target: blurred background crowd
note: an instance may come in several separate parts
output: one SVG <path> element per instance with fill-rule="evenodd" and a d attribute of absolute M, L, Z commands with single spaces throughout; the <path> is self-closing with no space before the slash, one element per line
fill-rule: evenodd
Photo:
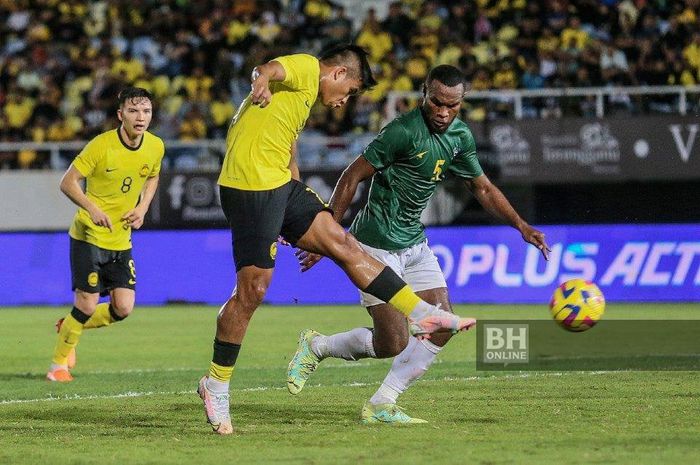
<path fill-rule="evenodd" d="M 316 106 L 307 125 L 308 132 L 332 136 L 376 132 L 384 122 L 386 95 L 391 91 L 418 91 L 430 67 L 444 62 L 462 68 L 473 91 L 605 86 L 670 85 L 690 86 L 700 82 L 700 0 L 469 0 L 465 1 L 421 0 L 378 2 L 311 0 L 130 0 L 0 0 L 0 142 L 85 140 L 116 126 L 115 97 L 125 83 L 146 88 L 155 95 L 156 110 L 152 131 L 165 139 L 186 141 L 223 137 L 237 106 L 249 90 L 249 73 L 254 66 L 280 55 L 297 52 L 316 54 L 333 43 L 352 41 L 368 49 L 378 84 L 372 91 L 350 102 L 344 109 L 332 111 Z M 566 109 L 544 100 L 527 108 L 532 117 L 559 117 Z M 465 104 L 463 117 L 478 121 L 488 118 L 499 109 Z M 593 102 L 584 100 L 568 111 L 581 116 L 594 115 Z M 399 112 L 413 103 L 407 99 L 399 101 Z M 665 100 L 655 102 L 662 111 Z"/>

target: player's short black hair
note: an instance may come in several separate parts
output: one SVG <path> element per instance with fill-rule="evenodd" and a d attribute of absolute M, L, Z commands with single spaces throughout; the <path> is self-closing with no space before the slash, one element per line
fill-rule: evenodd
<path fill-rule="evenodd" d="M 426 87 L 434 80 L 436 80 L 449 87 L 454 87 L 460 84 L 465 85 L 465 78 L 463 73 L 456 67 L 444 64 L 443 65 L 439 65 L 431 69 L 426 79 L 425 83 Z"/>
<path fill-rule="evenodd" d="M 153 97 L 151 93 L 145 89 L 138 87 L 129 86 L 120 91 L 117 98 L 118 102 L 118 107 L 121 108 L 127 100 L 135 99 L 146 98 L 153 104 Z"/>
<path fill-rule="evenodd" d="M 370 89 L 376 85 L 376 81 L 373 77 L 371 67 L 368 61 L 368 52 L 363 48 L 357 45 L 351 44 L 341 44 L 332 47 L 322 52 L 318 59 L 328 65 L 343 65 L 347 66 L 351 77 L 360 79 L 362 88 L 361 90 L 365 91 Z"/>

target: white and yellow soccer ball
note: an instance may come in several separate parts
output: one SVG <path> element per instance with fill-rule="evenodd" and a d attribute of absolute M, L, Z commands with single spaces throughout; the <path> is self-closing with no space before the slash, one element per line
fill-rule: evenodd
<path fill-rule="evenodd" d="M 605 308 L 605 299 L 598 286 L 591 282 L 581 279 L 572 279 L 561 284 L 555 291 L 549 305 L 551 313 L 555 321 L 563 328 L 569 331 L 576 332 L 586 331 L 592 327 L 602 318 Z"/>

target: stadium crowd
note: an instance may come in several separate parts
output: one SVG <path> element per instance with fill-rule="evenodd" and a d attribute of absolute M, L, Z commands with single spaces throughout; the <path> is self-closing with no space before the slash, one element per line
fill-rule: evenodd
<path fill-rule="evenodd" d="M 316 53 L 332 43 L 354 41 L 369 51 L 379 85 L 341 110 L 315 109 L 306 127 L 328 136 L 379 130 L 387 94 L 393 90 L 418 90 L 430 67 L 444 62 L 462 68 L 473 90 L 624 85 L 695 85 L 700 79 L 700 0 L 466 0 L 407 0 L 391 2 L 381 17 L 371 8 L 363 15 L 328 0 L 137 0 L 0 0 L 0 142 L 86 140 L 116 125 L 115 95 L 125 83 L 149 89 L 157 99 L 153 131 L 164 139 L 192 140 L 223 137 L 237 105 L 248 93 L 251 67 L 279 55 L 295 52 Z M 594 102 L 584 99 L 568 110 L 545 99 L 526 108 L 532 116 L 558 116 L 567 110 L 580 115 L 594 114 Z M 0 167 L 42 167 L 42 158 L 29 155 L 0 153 Z M 465 106 L 464 117 L 479 121 L 499 112 L 499 107 Z M 399 110 L 412 103 L 404 99 Z"/>

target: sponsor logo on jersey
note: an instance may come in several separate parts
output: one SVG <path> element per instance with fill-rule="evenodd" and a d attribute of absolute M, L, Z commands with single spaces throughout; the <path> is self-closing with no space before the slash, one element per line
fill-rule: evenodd
<path fill-rule="evenodd" d="M 425 151 L 417 154 L 413 157 L 411 158 L 415 158 L 422 159 L 423 156 L 427 153 L 429 152 L 427 151 Z"/>

